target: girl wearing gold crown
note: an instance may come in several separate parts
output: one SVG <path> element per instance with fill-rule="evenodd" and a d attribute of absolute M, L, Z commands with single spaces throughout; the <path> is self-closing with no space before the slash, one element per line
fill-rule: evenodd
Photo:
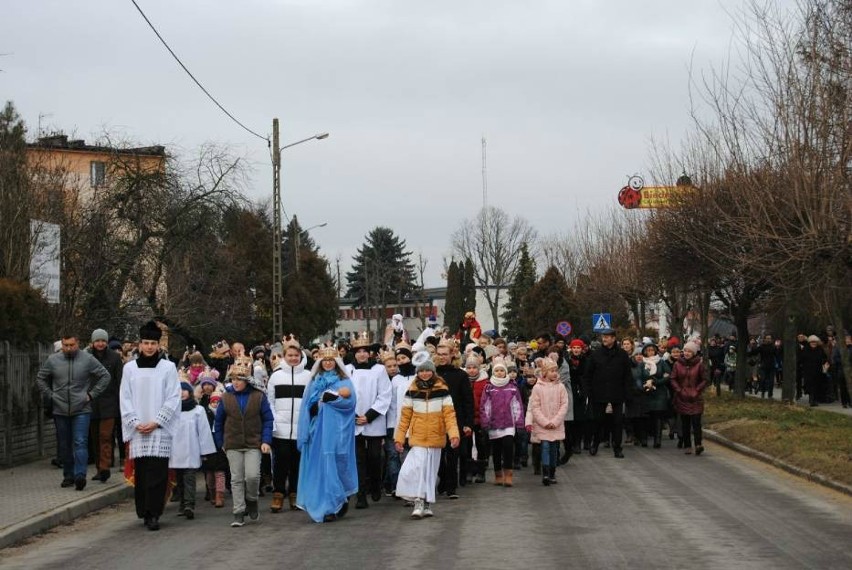
<path fill-rule="evenodd" d="M 316 522 L 330 522 L 345 515 L 348 509 L 348 498 L 358 491 L 358 477 L 355 455 L 354 435 L 355 413 L 357 398 L 352 381 L 335 347 L 322 347 L 318 353 L 318 358 L 311 371 L 311 379 L 306 388 L 302 400 L 297 430 L 297 443 L 301 456 L 296 504 Z"/>

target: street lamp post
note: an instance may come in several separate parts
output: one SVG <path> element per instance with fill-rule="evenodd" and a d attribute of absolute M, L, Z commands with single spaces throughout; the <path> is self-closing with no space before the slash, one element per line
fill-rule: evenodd
<path fill-rule="evenodd" d="M 306 229 L 300 231 L 296 233 L 294 241 L 295 246 L 294 251 L 294 263 L 295 273 L 299 274 L 300 268 L 300 258 L 301 236 L 302 232 L 307 235 L 310 230 L 327 226 L 327 222 L 322 222 L 324 223 L 317 224 Z"/>
<path fill-rule="evenodd" d="M 273 179 L 273 295 L 273 337 L 277 342 L 283 335 L 282 279 L 283 275 L 282 268 L 282 235 L 281 212 L 281 178 L 280 174 L 281 166 L 281 150 L 315 139 L 321 140 L 329 137 L 328 133 L 319 134 L 279 147 L 279 120 L 274 117 L 273 122 L 272 147 Z"/>

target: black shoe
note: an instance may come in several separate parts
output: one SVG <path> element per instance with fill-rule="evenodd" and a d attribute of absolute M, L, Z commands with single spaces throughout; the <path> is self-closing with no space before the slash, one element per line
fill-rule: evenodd
<path fill-rule="evenodd" d="M 149 531 L 156 531 L 160 530 L 160 526 L 158 517 L 151 517 L 148 521 L 146 525 Z"/>
<path fill-rule="evenodd" d="M 542 484 L 545 486 L 549 486 L 550 484 L 550 478 L 546 475 L 545 474 L 542 478 Z"/>
<path fill-rule="evenodd" d="M 75 483 L 74 479 L 63 479 L 61 486 L 63 488 L 67 488 L 71 487 L 75 485 Z"/>
<path fill-rule="evenodd" d="M 598 446 L 597 444 L 593 444 L 589 449 L 589 453 L 592 457 L 593 456 L 597 455 L 598 451 Z"/>
<path fill-rule="evenodd" d="M 54 458 L 52 459 L 51 459 L 50 463 L 57 468 L 62 468 L 62 463 L 58 458 Z"/>
<path fill-rule="evenodd" d="M 367 501 L 366 494 L 357 493 L 356 509 L 365 509 L 369 507 L 369 505 Z"/>
<path fill-rule="evenodd" d="M 249 519 L 253 521 L 257 521 L 259 517 L 258 505 L 258 501 L 250 501 L 246 500 L 246 509 Z"/>
<path fill-rule="evenodd" d="M 459 495 L 454 491 L 449 491 L 446 494 L 447 498 L 453 500 L 459 499 Z"/>
<path fill-rule="evenodd" d="M 657 449 L 661 448 L 661 442 L 659 439 L 655 439 L 654 443 L 653 444 L 653 448 Z"/>
<path fill-rule="evenodd" d="M 704 449 L 703 445 L 700 445 L 700 444 L 696 446 L 695 451 L 695 456 L 700 455 L 703 453 Z"/>
<path fill-rule="evenodd" d="M 570 459 L 571 455 L 570 455 L 566 453 L 559 458 L 558 463 L 560 465 L 564 465 L 568 463 Z"/>
<path fill-rule="evenodd" d="M 624 458 L 624 455 L 621 449 L 620 448 L 614 450 L 614 457 L 617 458 Z"/>
<path fill-rule="evenodd" d="M 85 489 L 87 483 L 85 477 L 80 476 L 82 477 L 77 477 L 74 481 L 74 486 L 77 491 L 81 491 Z"/>
<path fill-rule="evenodd" d="M 111 472 L 108 470 L 100 470 L 97 476 L 98 478 L 97 480 L 102 481 L 100 482 L 104 483 L 109 480 L 111 476 Z"/>
<path fill-rule="evenodd" d="M 483 474 L 477 474 L 474 479 L 475 483 L 485 483 L 486 479 L 485 475 Z"/>
<path fill-rule="evenodd" d="M 648 447 L 648 444 L 647 439 L 642 439 L 641 442 L 641 447 L 646 448 Z"/>
<path fill-rule="evenodd" d="M 381 490 L 379 490 L 371 492 L 371 498 L 373 502 L 378 502 L 382 499 L 382 494 Z"/>
<path fill-rule="evenodd" d="M 528 458 L 522 458 L 520 462 L 521 467 L 524 468 L 528 467 Z"/>
<path fill-rule="evenodd" d="M 184 517 L 188 520 L 193 520 L 194 518 L 194 509 L 188 507 L 183 510 Z"/>
<path fill-rule="evenodd" d="M 335 515 L 337 519 L 344 517 L 348 511 L 349 506 L 348 499 L 343 505 L 339 511 Z"/>

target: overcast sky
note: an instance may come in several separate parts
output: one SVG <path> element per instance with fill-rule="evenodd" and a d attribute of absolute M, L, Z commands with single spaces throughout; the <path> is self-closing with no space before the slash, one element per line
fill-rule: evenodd
<path fill-rule="evenodd" d="M 250 128 L 267 136 L 274 116 L 281 120 L 282 144 L 327 131 L 332 136 L 284 151 L 283 207 L 306 227 L 328 222 L 310 233 L 329 259 L 341 254 L 344 271 L 367 232 L 377 225 L 389 226 L 429 259 L 427 286 L 443 286 L 440 274 L 452 231 L 476 214 L 482 203 L 481 136 L 487 137 L 489 203 L 523 215 L 543 234 L 569 231 L 579 213 L 611 207 L 628 174 L 647 170 L 649 138 L 666 137 L 677 143 L 689 127 L 688 75 L 691 60 L 699 70 L 722 62 L 729 54 L 735 0 L 592 0 L 528 1 L 136 0 L 183 61 L 220 102 Z M 91 141 L 105 129 L 120 132 L 140 144 L 162 144 L 186 153 L 208 140 L 229 145 L 252 163 L 250 197 L 260 199 L 271 197 L 271 167 L 266 143 L 241 130 L 213 105 L 175 63 L 128 0 L 18 0 L 4 3 L 0 30 L 0 97 L 13 100 L 35 136 L 41 113 L 43 128 L 60 129 Z"/>

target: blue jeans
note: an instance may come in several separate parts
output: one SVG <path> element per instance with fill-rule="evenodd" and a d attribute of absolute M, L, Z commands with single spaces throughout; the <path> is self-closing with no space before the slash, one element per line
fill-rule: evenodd
<path fill-rule="evenodd" d="M 556 467 L 558 460 L 560 444 L 560 441 L 542 441 L 541 444 L 542 466 Z"/>
<path fill-rule="evenodd" d="M 62 461 L 64 479 L 69 480 L 86 477 L 88 458 L 88 434 L 91 414 L 85 413 L 73 416 L 65 416 L 55 415 L 54 417 L 60 457 Z"/>
<path fill-rule="evenodd" d="M 396 451 L 393 436 L 395 430 L 392 428 L 387 430 L 387 436 L 385 440 L 385 451 L 387 460 L 384 481 L 386 490 L 395 490 L 401 466 L 401 461 L 400 454 Z"/>

